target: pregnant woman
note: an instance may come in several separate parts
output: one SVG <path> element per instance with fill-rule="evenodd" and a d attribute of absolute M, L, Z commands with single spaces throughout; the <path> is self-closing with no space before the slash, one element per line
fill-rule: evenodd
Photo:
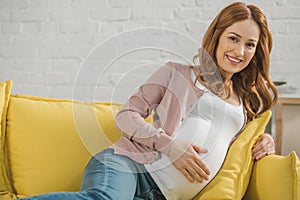
<path fill-rule="evenodd" d="M 198 178 L 199 182 L 190 182 L 175 166 L 171 164 L 172 162 L 167 155 L 161 153 L 160 158 L 150 164 L 145 165 L 147 169 L 167 199 L 192 199 L 217 173 L 221 166 L 226 155 L 227 149 L 235 135 L 241 131 L 245 121 L 243 105 L 243 101 L 236 101 L 235 105 L 225 101 L 202 85 L 201 80 L 196 82 L 196 87 L 202 90 L 203 94 L 195 104 L 193 108 L 182 123 L 176 130 L 172 136 L 175 140 L 188 142 L 192 145 L 197 145 L 199 148 L 206 149 L 207 153 L 205 154 L 199 154 L 201 161 L 205 163 L 210 173 L 209 179 L 202 182 L 200 175 Z M 197 79 L 194 73 L 193 70 L 191 74 L 192 80 Z M 188 66 L 180 66 L 183 68 Z M 197 73 L 196 68 L 195 73 Z M 189 173 L 188 171 L 184 173 Z"/>
<path fill-rule="evenodd" d="M 170 62 L 160 68 L 131 96 L 122 109 L 116 116 L 116 125 L 123 134 L 120 139 L 109 148 L 95 155 L 88 164 L 83 175 L 81 191 L 77 192 L 63 192 L 47 194 L 28 198 L 29 199 L 63 199 L 67 200 L 86 199 L 116 200 L 147 199 L 192 199 L 217 173 L 223 162 L 230 144 L 241 131 L 245 124 L 273 106 L 277 99 L 277 91 L 269 76 L 269 56 L 272 46 L 272 39 L 265 16 L 257 6 L 234 3 L 226 7 L 215 17 L 204 36 L 201 49 L 195 57 L 193 66 Z M 267 134 L 263 134 L 254 146 L 252 151 L 254 159 L 259 159 L 270 154 L 274 154 L 274 140 Z M 153 112 L 153 125 L 144 120 Z"/>

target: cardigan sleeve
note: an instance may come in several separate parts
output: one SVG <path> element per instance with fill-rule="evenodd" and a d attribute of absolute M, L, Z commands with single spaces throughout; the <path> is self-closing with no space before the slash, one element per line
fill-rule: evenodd
<path fill-rule="evenodd" d="M 170 79 L 172 75 L 172 70 L 168 62 L 165 66 L 163 66 L 150 76 L 150 77 L 144 84 L 140 86 L 136 93 L 131 96 L 125 104 L 121 111 L 117 113 L 115 120 L 115 125 L 122 133 L 126 137 L 130 140 L 146 146 L 153 150 L 156 150 L 166 154 L 168 153 L 172 139 L 161 127 L 156 128 L 151 124 L 145 121 L 145 118 L 149 116 L 152 110 L 159 104 L 166 93 Z"/>

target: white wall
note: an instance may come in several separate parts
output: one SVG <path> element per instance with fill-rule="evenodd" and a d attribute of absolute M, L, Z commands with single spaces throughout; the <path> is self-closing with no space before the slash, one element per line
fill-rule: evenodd
<path fill-rule="evenodd" d="M 151 72 L 169 60 L 184 62 L 190 62 L 196 53 L 206 28 L 219 10 L 232 1 L 214 0 L 101 0 L 0 0 L 0 81 L 10 79 L 14 81 L 13 93 L 63 98 L 73 98 L 79 100 L 113 101 L 122 102 L 148 77 Z M 287 85 L 280 88 L 280 96 L 300 96 L 300 0 L 279 0 L 261 1 L 257 0 L 245 2 L 256 4 L 266 13 L 274 39 L 274 47 L 271 55 L 272 61 L 271 77 L 277 81 L 287 81 Z"/>

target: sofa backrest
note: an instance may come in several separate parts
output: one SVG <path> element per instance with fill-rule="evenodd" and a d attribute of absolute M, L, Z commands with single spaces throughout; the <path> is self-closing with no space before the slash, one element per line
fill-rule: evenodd
<path fill-rule="evenodd" d="M 7 111 L 12 83 L 11 81 L 7 81 L 3 82 L 0 82 L 0 199 L 3 200 L 14 198 L 15 196 L 12 192 L 13 190 L 11 182 L 9 177 L 8 164 L 9 166 L 8 160 L 6 154 L 7 145 L 6 144 L 6 119 Z"/>
<path fill-rule="evenodd" d="M 92 103 L 74 102 L 70 100 L 66 100 L 19 95 L 11 95 L 7 112 L 6 131 L 7 157 L 8 156 L 11 179 L 15 193 L 19 196 L 27 196 L 55 191 L 78 191 L 80 187 L 81 177 L 83 171 L 90 157 L 103 149 L 108 147 L 120 137 L 120 132 L 114 128 L 114 116 L 121 108 L 122 104 L 100 103 Z"/>

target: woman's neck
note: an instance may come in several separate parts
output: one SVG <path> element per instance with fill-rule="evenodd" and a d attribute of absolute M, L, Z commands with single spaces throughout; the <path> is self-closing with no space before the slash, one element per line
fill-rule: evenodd
<path fill-rule="evenodd" d="M 230 91 L 230 96 L 228 98 L 224 99 L 224 100 L 233 105 L 238 106 L 240 105 L 240 100 L 236 93 L 234 92 L 233 88 L 233 84 L 231 79 L 226 79 L 222 78 L 224 79 L 223 82 L 224 80 L 224 85 L 227 85 L 227 87 Z M 199 78 L 200 73 L 197 68 L 192 66 L 193 67 L 191 67 L 196 77 L 198 77 L 197 80 L 201 83 L 203 84 L 200 77 Z M 229 92 L 228 90 L 227 92 Z"/>
<path fill-rule="evenodd" d="M 226 72 L 223 70 L 221 69 L 223 68 L 218 67 L 219 70 L 223 78 L 225 85 L 227 81 L 228 82 L 231 82 L 231 79 L 233 75 L 233 73 Z"/>

